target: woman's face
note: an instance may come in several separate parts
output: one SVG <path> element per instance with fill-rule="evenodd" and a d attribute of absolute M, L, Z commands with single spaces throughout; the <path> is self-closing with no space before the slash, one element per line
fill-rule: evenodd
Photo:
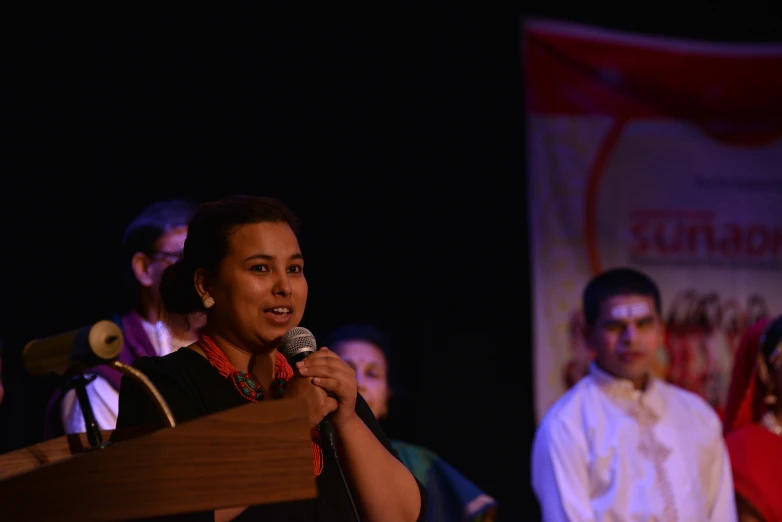
<path fill-rule="evenodd" d="M 150 281 L 144 281 L 141 283 L 151 288 L 156 298 L 159 293 L 160 282 L 164 271 L 167 267 L 181 258 L 188 229 L 185 225 L 173 229 L 163 234 L 155 243 L 155 251 L 149 255 L 150 262 L 149 269 Z"/>
<path fill-rule="evenodd" d="M 769 370 L 770 376 L 773 381 L 772 386 L 772 391 L 777 398 L 778 401 L 782 401 L 782 340 L 779 344 L 780 348 L 780 355 L 775 356 L 773 363 L 769 365 Z"/>
<path fill-rule="evenodd" d="M 388 380 L 387 362 L 383 351 L 372 343 L 365 341 L 358 340 L 354 341 L 343 341 L 334 346 L 328 348 L 334 351 L 355 370 L 359 392 L 366 401 L 377 419 L 384 419 L 388 412 L 388 402 L 390 395 Z"/>
<path fill-rule="evenodd" d="M 204 281 L 201 287 L 215 300 L 208 326 L 211 331 L 246 349 L 265 351 L 270 347 L 276 347 L 281 337 L 289 330 L 299 324 L 304 313 L 308 294 L 308 286 L 304 273 L 304 262 L 297 238 L 288 224 L 263 222 L 238 226 L 228 239 L 228 252 L 219 265 L 216 277 Z"/>

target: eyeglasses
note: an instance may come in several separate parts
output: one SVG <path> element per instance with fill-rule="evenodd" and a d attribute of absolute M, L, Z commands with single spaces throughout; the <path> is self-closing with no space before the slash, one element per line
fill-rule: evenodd
<path fill-rule="evenodd" d="M 177 261 L 182 257 L 183 251 L 172 252 L 164 251 L 157 251 L 147 256 L 151 259 L 158 260 L 164 260 L 173 263 Z"/>

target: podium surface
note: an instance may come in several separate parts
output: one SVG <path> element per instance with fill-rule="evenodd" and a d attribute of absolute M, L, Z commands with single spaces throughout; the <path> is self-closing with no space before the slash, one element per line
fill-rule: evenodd
<path fill-rule="evenodd" d="M 0 456 L 0 514 L 3 520 L 111 521 L 210 510 L 228 507 L 281 502 L 311 498 L 317 495 L 313 466 L 312 445 L 305 404 L 301 399 L 285 398 L 278 400 L 251 403 L 125 440 L 120 440 L 98 449 L 85 450 L 82 438 L 71 435 L 18 450 Z"/>

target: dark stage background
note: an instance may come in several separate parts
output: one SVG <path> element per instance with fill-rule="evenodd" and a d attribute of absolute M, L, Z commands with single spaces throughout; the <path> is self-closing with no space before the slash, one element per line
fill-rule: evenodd
<path fill-rule="evenodd" d="M 388 332 L 400 356 L 396 363 L 407 393 L 394 404 L 388 433 L 433 448 L 500 501 L 501 520 L 535 520 L 536 507 L 529 486 L 529 450 L 533 432 L 530 307 L 527 243 L 523 94 L 518 27 L 521 13 L 552 16 L 635 31 L 708 39 L 760 41 L 779 40 L 779 10 L 764 3 L 719 3 L 698 1 L 683 10 L 664 9 L 661 5 L 609 11 L 581 8 L 579 12 L 547 4 L 497 10 L 421 10 L 278 13 L 177 10 L 81 12 L 42 9 L 7 22 L 14 26 L 10 67 L 5 72 L 9 164 L 3 174 L 3 312 L 0 316 L 7 398 L 0 409 L 5 451 L 34 443 L 42 437 L 42 411 L 53 382 L 25 377 L 18 363 L 21 350 L 29 340 L 77 328 L 107 317 L 119 307 L 120 238 L 125 225 L 143 205 L 163 197 L 186 197 L 206 201 L 235 191 L 277 196 L 288 202 L 302 217 L 310 299 L 303 324 L 319 336 L 346 320 L 369 320 Z"/>

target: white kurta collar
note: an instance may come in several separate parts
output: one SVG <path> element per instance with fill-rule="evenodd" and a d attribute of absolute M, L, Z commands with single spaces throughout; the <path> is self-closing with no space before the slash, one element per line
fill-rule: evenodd
<path fill-rule="evenodd" d="M 665 414 L 665 402 L 660 389 L 661 385 L 656 377 L 650 373 L 648 382 L 645 390 L 637 390 L 631 381 L 613 376 L 600 368 L 593 362 L 590 366 L 589 372 L 597 385 L 609 398 L 620 404 L 626 409 L 632 409 L 633 415 L 637 414 L 636 407 L 652 416 L 650 421 L 654 422 Z"/>

